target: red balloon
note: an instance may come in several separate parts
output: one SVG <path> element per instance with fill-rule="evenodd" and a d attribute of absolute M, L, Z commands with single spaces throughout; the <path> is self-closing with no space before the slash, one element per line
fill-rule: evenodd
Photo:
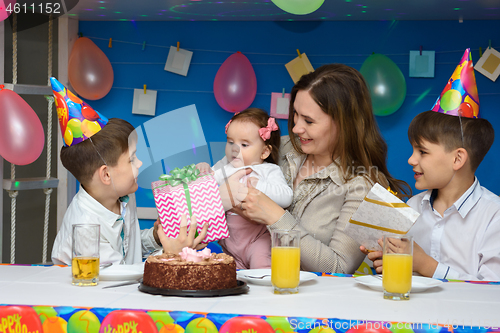
<path fill-rule="evenodd" d="M 0 309 L 0 320 L 1 318 L 0 327 L 4 326 L 2 332 L 43 332 L 43 329 L 41 321 L 38 315 L 34 309 L 28 306 L 1 306 Z"/>
<path fill-rule="evenodd" d="M 102 321 L 99 333 L 112 332 L 146 332 L 157 333 L 158 331 L 156 325 L 150 316 L 146 312 L 135 310 L 116 310 L 109 313 Z"/>
<path fill-rule="evenodd" d="M 82 114 L 84 118 L 90 121 L 96 121 L 98 118 L 99 120 L 99 115 L 97 114 L 93 108 L 88 105 L 84 104 L 82 108 Z"/>
<path fill-rule="evenodd" d="M 474 114 L 473 109 L 470 103 L 465 102 L 461 104 L 458 109 L 458 114 L 463 117 L 472 118 L 474 117 Z"/>
<path fill-rule="evenodd" d="M 114 77 L 113 69 L 109 60 L 100 48 L 92 42 L 89 38 L 81 37 L 75 42 L 70 56 L 68 70 L 69 80 L 75 91 L 84 98 L 91 100 L 96 100 L 104 97 L 110 90 L 112 86 Z"/>
<path fill-rule="evenodd" d="M 271 333 L 275 332 L 269 323 L 262 319 L 258 317 L 243 316 L 241 317 L 235 317 L 230 319 L 223 324 L 218 333 L 229 333 L 248 332 Z"/>
<path fill-rule="evenodd" d="M 215 77 L 214 84 L 214 94 L 218 104 L 225 110 L 231 112 L 239 112 L 244 110 L 249 107 L 255 98 L 257 89 L 256 75 L 250 62 L 241 52 L 237 52 L 226 59 L 219 69 Z"/>
<path fill-rule="evenodd" d="M 21 165 L 26 165 L 31 163 L 39 157 L 44 147 L 45 137 L 43 128 L 39 118 L 30 106 L 16 93 L 7 89 L 2 89 L 0 92 L 0 155 L 12 164 Z"/>

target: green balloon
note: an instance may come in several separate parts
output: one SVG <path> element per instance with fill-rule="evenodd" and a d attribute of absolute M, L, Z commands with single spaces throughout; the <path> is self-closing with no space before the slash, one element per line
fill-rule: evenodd
<path fill-rule="evenodd" d="M 404 101 L 406 96 L 406 82 L 404 76 L 398 66 L 390 59 L 386 56 L 381 54 L 373 54 L 366 59 L 362 65 L 360 72 L 365 79 L 369 89 L 372 101 L 373 113 L 378 116 L 386 116 L 395 112 L 400 108 Z"/>
<path fill-rule="evenodd" d="M 440 105 L 442 109 L 446 112 L 457 108 L 461 105 L 462 96 L 460 92 L 454 89 L 449 89 L 451 90 L 446 91 L 441 98 Z"/>
<path fill-rule="evenodd" d="M 282 10 L 292 14 L 299 15 L 304 15 L 309 14 L 317 10 L 323 4 L 324 0 L 272 0 L 272 2 Z"/>

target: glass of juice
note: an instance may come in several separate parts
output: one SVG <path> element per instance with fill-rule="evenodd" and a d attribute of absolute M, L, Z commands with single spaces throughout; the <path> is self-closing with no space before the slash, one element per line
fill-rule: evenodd
<path fill-rule="evenodd" d="M 402 235 L 398 236 L 386 235 L 383 240 L 383 264 L 382 281 L 384 292 L 384 299 L 399 300 L 409 300 L 412 280 L 413 264 L 413 241 L 412 236 Z"/>
<path fill-rule="evenodd" d="M 293 294 L 298 293 L 298 288 L 300 281 L 300 232 L 292 230 L 272 230 L 271 271 L 271 280 L 273 287 L 274 294 Z"/>
<path fill-rule="evenodd" d="M 98 284 L 99 278 L 99 265 L 100 229 L 100 225 L 96 224 L 74 224 L 72 231 L 72 263 L 71 267 L 72 271 L 72 284 L 78 286 L 94 286 Z"/>

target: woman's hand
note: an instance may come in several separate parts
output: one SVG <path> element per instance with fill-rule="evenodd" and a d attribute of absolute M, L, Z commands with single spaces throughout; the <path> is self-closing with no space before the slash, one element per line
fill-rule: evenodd
<path fill-rule="evenodd" d="M 239 207 L 242 201 L 246 197 L 247 188 L 245 184 L 240 183 L 240 179 L 244 177 L 253 171 L 250 169 L 243 169 L 238 171 L 228 178 L 225 183 L 219 186 L 219 190 L 221 197 L 223 205 L 225 212 L 235 207 Z M 241 200 L 238 200 L 239 197 Z"/>
<path fill-rule="evenodd" d="M 238 214 L 243 216 L 255 222 L 268 225 L 272 225 L 282 217 L 285 212 L 285 210 L 278 205 L 267 196 L 253 187 L 250 178 L 247 182 L 248 187 L 236 196 L 239 201 L 241 201 L 241 205 L 232 209 Z"/>
<path fill-rule="evenodd" d="M 187 231 L 187 217 L 184 213 L 181 218 L 180 231 L 178 238 L 171 238 L 166 236 L 164 232 L 161 224 L 154 223 L 156 228 L 158 237 L 163 247 L 164 253 L 171 253 L 178 254 L 185 247 L 195 248 L 193 249 L 199 250 L 207 246 L 207 244 L 201 243 L 207 234 L 208 228 L 208 223 L 205 223 L 201 232 L 195 239 L 195 237 L 197 222 L 196 218 L 194 215 L 191 217 L 191 221 L 189 233 Z"/>

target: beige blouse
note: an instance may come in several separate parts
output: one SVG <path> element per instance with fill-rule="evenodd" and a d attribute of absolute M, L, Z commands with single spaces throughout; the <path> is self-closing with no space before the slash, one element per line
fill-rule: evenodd
<path fill-rule="evenodd" d="M 349 220 L 373 185 L 369 180 L 361 176 L 356 176 L 346 183 L 343 176 L 342 171 L 336 163 L 332 164 L 317 173 L 307 177 L 299 183 L 295 189 L 292 203 L 287 209 L 284 215 L 275 223 L 267 227 L 271 230 L 276 229 L 295 230 L 301 231 L 301 269 L 306 271 L 346 273 L 351 274 L 358 268 L 365 256 L 359 249 L 359 244 L 343 232 Z M 290 187 L 293 187 L 294 180 L 307 155 L 297 153 L 294 149 L 288 136 L 283 136 L 280 151 L 280 166 Z"/>

